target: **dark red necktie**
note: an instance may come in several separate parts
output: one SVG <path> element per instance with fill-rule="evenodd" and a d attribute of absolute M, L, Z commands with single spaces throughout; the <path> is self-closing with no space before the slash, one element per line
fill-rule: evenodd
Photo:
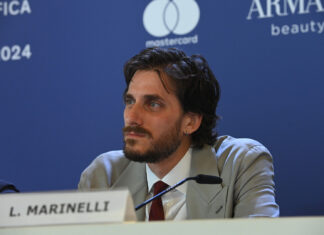
<path fill-rule="evenodd" d="M 149 215 L 149 221 L 160 220 L 164 220 L 164 212 L 161 197 L 158 198 L 152 201 L 151 207 Z M 168 185 L 161 181 L 159 181 L 154 184 L 154 196 L 166 189 L 168 186 Z"/>

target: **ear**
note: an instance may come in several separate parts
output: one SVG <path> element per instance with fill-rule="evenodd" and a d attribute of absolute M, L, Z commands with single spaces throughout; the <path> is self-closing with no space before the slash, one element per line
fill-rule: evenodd
<path fill-rule="evenodd" d="M 184 124 L 183 131 L 183 132 L 185 135 L 189 135 L 195 132 L 200 127 L 202 120 L 202 115 L 197 113 L 189 112 L 185 114 Z"/>

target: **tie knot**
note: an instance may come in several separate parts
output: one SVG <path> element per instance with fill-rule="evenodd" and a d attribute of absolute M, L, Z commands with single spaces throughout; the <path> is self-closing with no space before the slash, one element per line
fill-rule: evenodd
<path fill-rule="evenodd" d="M 154 186 L 154 195 L 156 195 L 166 189 L 169 185 L 163 182 L 163 181 L 159 181 L 155 183 Z"/>

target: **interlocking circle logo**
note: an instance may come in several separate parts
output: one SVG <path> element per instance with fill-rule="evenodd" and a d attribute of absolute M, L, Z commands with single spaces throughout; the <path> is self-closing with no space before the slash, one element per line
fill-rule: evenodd
<path fill-rule="evenodd" d="M 153 36 L 158 37 L 162 37 L 167 35 L 173 33 L 177 35 L 181 35 L 186 34 L 190 32 L 195 28 L 198 23 L 200 15 L 199 7 L 195 0 L 154 0 L 148 4 L 144 11 L 143 18 L 143 23 L 146 30 Z"/>

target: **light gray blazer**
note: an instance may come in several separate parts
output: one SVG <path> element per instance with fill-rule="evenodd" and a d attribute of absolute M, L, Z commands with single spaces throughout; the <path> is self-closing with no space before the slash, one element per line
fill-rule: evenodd
<path fill-rule="evenodd" d="M 279 216 L 279 208 L 275 201 L 274 187 L 274 183 L 273 179 L 274 175 L 272 158 L 269 152 L 263 145 L 256 141 L 249 139 L 238 139 L 228 136 L 223 136 L 218 138 L 214 146 L 204 146 L 202 150 L 193 149 L 192 154 L 190 176 L 195 176 L 199 174 L 215 175 L 221 177 L 224 182 L 220 185 L 207 185 L 199 184 L 193 181 L 188 182 L 186 198 L 187 214 L 187 219 L 216 218 L 247 217 L 275 217 Z M 102 189 L 115 189 L 121 187 L 128 187 L 133 198 L 135 206 L 146 200 L 147 192 L 147 185 L 145 164 L 131 161 L 125 158 L 122 151 L 111 151 L 98 156 L 82 173 L 79 185 L 79 190 Z M 145 209 L 143 208 L 136 212 L 138 220 L 142 222 L 145 218 Z"/>

